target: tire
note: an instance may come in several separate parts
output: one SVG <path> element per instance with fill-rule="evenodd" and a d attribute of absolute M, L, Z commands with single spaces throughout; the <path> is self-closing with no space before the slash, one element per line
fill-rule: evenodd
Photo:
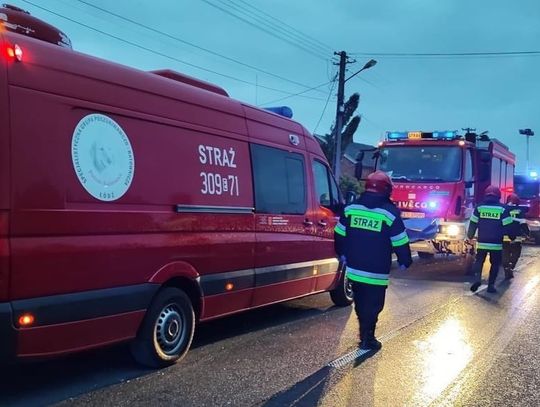
<path fill-rule="evenodd" d="M 161 368 L 174 364 L 187 354 L 193 338 L 195 325 L 195 315 L 191 301 L 184 291 L 171 287 L 167 287 L 160 290 L 152 302 L 145 316 L 135 339 L 131 344 L 131 351 L 135 360 L 142 365 L 153 368 Z"/>
<path fill-rule="evenodd" d="M 354 300 L 353 295 L 354 297 L 351 284 L 346 277 L 345 270 L 342 270 L 338 285 L 334 290 L 330 291 L 330 295 L 331 299 L 336 306 L 344 307 L 349 306 L 352 304 Z"/>
<path fill-rule="evenodd" d="M 435 256 L 434 255 L 433 253 L 425 252 L 417 252 L 419 258 L 422 259 L 431 259 Z"/>

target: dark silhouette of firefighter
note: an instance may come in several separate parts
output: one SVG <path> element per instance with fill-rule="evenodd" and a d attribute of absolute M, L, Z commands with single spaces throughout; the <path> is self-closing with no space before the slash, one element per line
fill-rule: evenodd
<path fill-rule="evenodd" d="M 346 275 L 351 283 L 354 294 L 355 310 L 360 324 L 360 348 L 366 350 L 378 350 L 382 346 L 375 336 L 375 332 L 378 316 L 384 306 L 386 290 L 389 282 L 389 274 L 392 262 L 392 252 L 396 253 L 401 268 L 408 268 L 412 263 L 409 241 L 399 210 L 390 200 L 390 196 L 392 189 L 392 183 L 387 174 L 381 171 L 376 171 L 368 176 L 366 183 L 366 191 L 353 203 L 345 208 L 340 220 L 335 229 L 335 245 L 338 256 L 345 258 L 346 266 Z"/>
<path fill-rule="evenodd" d="M 510 194 L 508 197 L 506 202 L 509 212 L 513 219 L 514 232 L 516 236 L 515 240 L 511 240 L 509 236 L 505 236 L 503 242 L 502 264 L 505 274 L 505 278 L 509 280 L 515 277 L 513 273 L 521 254 L 523 241 L 529 234 L 529 229 L 525 219 L 525 214 L 523 209 L 519 207 L 520 199 L 516 194 Z"/>
<path fill-rule="evenodd" d="M 511 240 L 515 240 L 514 230 L 512 226 L 513 220 L 507 207 L 500 202 L 501 196 L 501 191 L 496 186 L 488 186 L 485 191 L 483 202 L 475 208 L 470 220 L 468 231 L 468 238 L 472 239 L 478 230 L 476 258 L 473 267 L 473 273 L 476 278 L 470 288 L 473 292 L 477 291 L 481 284 L 481 277 L 483 265 L 487 256 L 489 255 L 491 265 L 489 275 L 487 292 L 492 293 L 496 292 L 495 284 L 496 280 L 502 260 L 503 238 L 507 234 Z"/>

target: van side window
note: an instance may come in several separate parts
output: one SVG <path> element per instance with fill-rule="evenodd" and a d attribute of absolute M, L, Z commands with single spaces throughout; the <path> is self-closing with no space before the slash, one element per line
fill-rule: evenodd
<path fill-rule="evenodd" d="M 472 155 L 472 151 L 471 149 L 467 149 L 466 153 L 465 170 L 465 176 L 464 181 L 468 182 L 473 181 L 474 181 L 474 172 Z"/>
<path fill-rule="evenodd" d="M 307 207 L 307 201 L 304 157 L 297 153 L 292 153 L 278 149 L 255 144 L 251 144 L 251 151 L 255 198 L 255 211 L 259 213 L 298 214 L 305 214 Z"/>
<path fill-rule="evenodd" d="M 331 175 L 327 166 L 321 162 L 317 161 L 313 161 L 313 172 L 315 184 L 315 190 L 318 204 L 331 209 L 335 208 L 340 202 L 340 198 L 337 185 Z"/>

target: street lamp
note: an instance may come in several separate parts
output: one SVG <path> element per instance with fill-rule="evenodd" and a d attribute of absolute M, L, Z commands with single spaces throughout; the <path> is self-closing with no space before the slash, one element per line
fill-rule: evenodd
<path fill-rule="evenodd" d="M 373 59 L 369 60 L 362 68 L 347 78 L 345 80 L 345 69 L 347 58 L 347 54 L 343 51 L 337 54 L 340 55 L 340 68 L 338 86 L 338 97 L 336 113 L 335 142 L 334 172 L 335 177 L 338 183 L 340 178 L 341 140 L 341 136 L 343 123 L 344 103 L 344 88 L 345 82 L 352 78 L 361 72 L 372 67 L 377 64 L 377 61 Z"/>
<path fill-rule="evenodd" d="M 519 134 L 524 135 L 527 137 L 526 150 L 526 168 L 527 174 L 529 171 L 529 138 L 532 136 L 534 136 L 534 132 L 530 129 L 520 129 L 519 132 Z"/>

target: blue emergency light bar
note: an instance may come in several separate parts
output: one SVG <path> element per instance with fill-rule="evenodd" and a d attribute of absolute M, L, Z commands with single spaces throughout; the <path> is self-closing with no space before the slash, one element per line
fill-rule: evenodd
<path fill-rule="evenodd" d="M 398 132 L 395 131 L 386 133 L 386 138 L 391 141 L 404 140 L 434 139 L 441 140 L 454 140 L 459 137 L 456 131 L 445 131 L 423 132 L 418 131 L 404 132 Z"/>

